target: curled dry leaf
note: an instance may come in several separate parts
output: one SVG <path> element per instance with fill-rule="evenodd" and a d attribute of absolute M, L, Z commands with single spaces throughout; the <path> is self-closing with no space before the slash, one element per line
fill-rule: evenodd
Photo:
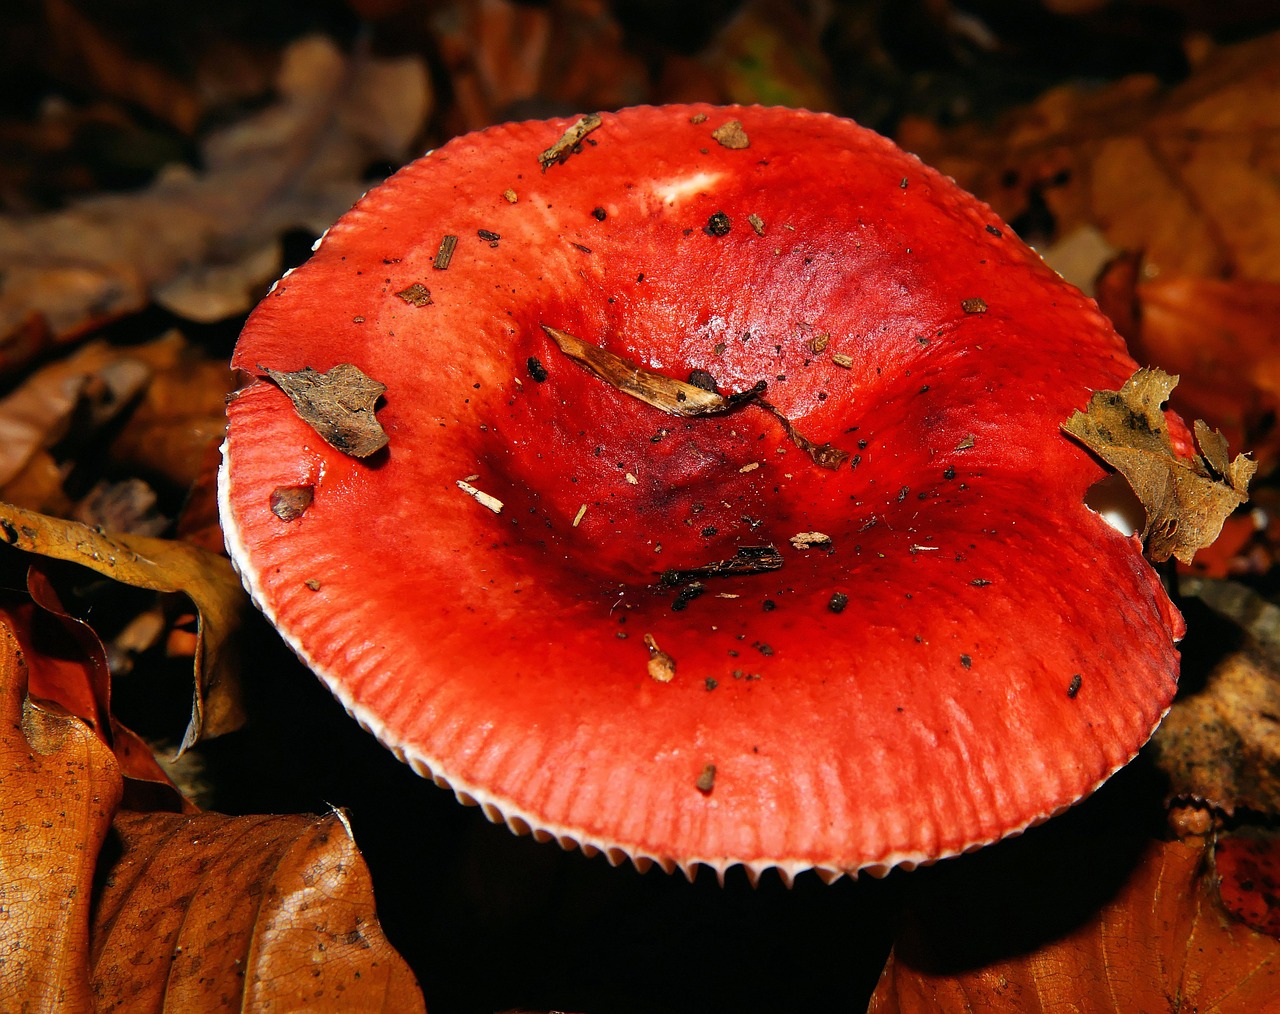
<path fill-rule="evenodd" d="M 89 953 L 93 990 L 99 1001 L 112 999 L 139 1010 L 211 1010 L 232 997 L 245 1010 L 302 1009 L 313 1011 L 425 1011 L 414 975 L 386 939 L 374 913 L 371 878 L 342 814 L 230 817 L 218 814 L 183 815 L 120 813 L 114 821 L 121 853 L 100 881 Z"/>
<path fill-rule="evenodd" d="M 285 51 L 276 85 L 281 100 L 253 117 L 209 135 L 201 150 L 202 174 L 177 167 L 162 174 L 149 188 L 135 193 L 95 198 L 35 219 L 0 219 L 0 370 L 12 369 L 36 342 L 10 342 L 38 325 L 56 340 L 70 340 L 99 323 L 138 310 L 154 297 L 173 312 L 207 322 L 247 309 L 278 272 L 277 237 L 293 226 L 321 232 L 367 188 L 361 176 L 372 159 L 402 160 L 425 119 L 431 98 L 425 68 L 417 58 L 394 61 L 349 60 L 329 41 L 311 37 L 294 43 Z"/>
<path fill-rule="evenodd" d="M 3 1010 L 209 1010 L 229 1004 L 237 1010 L 302 1009 L 313 1011 L 422 1011 L 423 1001 L 412 973 L 386 940 L 376 919 L 370 877 L 342 815 L 229 817 L 217 814 L 118 812 L 122 790 L 121 772 L 109 747 L 86 723 L 52 703 L 38 703 L 27 692 L 34 652 L 14 634 L 24 618 L 0 610 L 0 846 L 0 953 L 4 953 L 0 1006 Z M 110 831 L 114 847 L 99 857 Z"/>
<path fill-rule="evenodd" d="M 1156 369 L 1140 369 L 1117 391 L 1095 391 L 1085 412 L 1076 411 L 1061 427 L 1125 476 L 1146 511 L 1146 525 L 1142 534 L 1148 556 L 1157 563 L 1173 556 L 1188 564 L 1198 549 L 1215 541 L 1227 516 L 1248 498 L 1248 484 L 1258 465 L 1241 454 L 1229 462 L 1224 439 L 1200 422 L 1195 427 L 1202 454 L 1197 458 L 1179 457 L 1171 441 L 1169 424 L 1161 408 L 1178 380 Z"/>
<path fill-rule="evenodd" d="M 0 540 L 27 552 L 77 563 L 126 584 L 166 593 L 183 592 L 195 603 L 199 614 L 192 716 L 180 747 L 183 752 L 203 736 L 214 736 L 237 728 L 244 722 L 233 639 L 250 606 L 239 580 L 226 558 L 185 543 L 134 535 L 110 534 L 79 524 L 0 503 Z"/>
<path fill-rule="evenodd" d="M 109 747 L 81 721 L 58 707 L 33 701 L 27 696 L 28 668 L 10 617 L 0 612 L 0 783 L 5 789 L 0 795 L 0 951 L 4 956 L 0 985 L 0 1010 L 92 1010 L 88 969 L 84 959 L 89 947 L 89 906 L 95 863 L 122 793 L 122 781 Z"/>
<path fill-rule="evenodd" d="M 565 332 L 543 324 L 542 329 L 568 357 L 620 391 L 668 414 L 689 417 L 723 414 L 753 403 L 766 410 L 780 422 L 791 441 L 820 467 L 836 470 L 849 458 L 850 454 L 828 443 L 817 444 L 805 437 L 777 407 L 763 398 L 768 382 L 761 380 L 739 392 L 726 396 L 719 394 L 713 377 L 704 373 L 707 387 L 666 376 Z M 747 465 L 742 471 L 752 471 L 755 466 Z"/>
<path fill-rule="evenodd" d="M 1184 577 L 1181 590 L 1193 602 L 1197 600 L 1216 615 L 1203 617 L 1196 629 L 1210 631 L 1214 646 L 1232 645 L 1212 667 L 1202 685 L 1186 686 L 1150 743 L 1151 756 L 1168 778 L 1171 796 L 1205 802 L 1229 814 L 1242 807 L 1272 817 L 1280 815 L 1280 723 L 1274 717 L 1280 715 L 1280 609 L 1240 584 Z"/>
<path fill-rule="evenodd" d="M 80 720 L 111 749 L 124 782 L 123 806 L 142 809 L 194 813 L 195 806 L 183 796 L 165 772 L 146 743 L 111 713 L 111 676 L 105 647 L 94 630 L 84 621 L 67 613 L 40 561 L 28 568 L 27 583 L 30 602 L 19 601 L 4 610 L 27 667 L 27 686 L 30 697 Z"/>
<path fill-rule="evenodd" d="M 324 373 L 308 367 L 294 372 L 263 370 L 288 396 L 299 416 L 335 449 L 358 458 L 368 457 L 386 445 L 389 439 L 376 418 L 375 405 L 386 390 L 385 385 L 368 377 L 354 365 L 343 363 Z"/>
<path fill-rule="evenodd" d="M 1194 1010 L 1198 1011 L 1271 1011 L 1280 992 L 1280 943 L 1232 920 L 1220 907 L 1208 868 L 1207 847 L 1203 841 L 1151 842 L 1119 891 L 1091 918 L 1029 949 L 1025 941 L 1014 955 L 978 963 L 956 959 L 967 943 L 951 935 L 964 927 L 949 926 L 946 932 L 922 925 L 899 939 L 870 1004 L 871 1014 L 905 1014 L 953 1010 L 1000 1012 L 1083 1010 L 1121 1014 L 1136 1011 Z M 1015 903 L 1034 908 L 1038 899 L 1024 893 Z"/>

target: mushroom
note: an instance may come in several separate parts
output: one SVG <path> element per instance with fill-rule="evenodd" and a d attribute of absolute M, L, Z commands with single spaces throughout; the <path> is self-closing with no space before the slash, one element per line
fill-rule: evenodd
<path fill-rule="evenodd" d="M 985 206 L 884 138 L 835 116 L 782 109 L 692 105 L 499 126 L 449 141 L 365 196 L 252 313 L 233 360 L 251 378 L 231 401 L 219 492 L 229 551 L 256 603 L 353 716 L 412 767 L 514 829 L 642 867 L 777 870 L 786 881 L 811 868 L 825 879 L 934 861 L 1019 832 L 1080 800 L 1132 757 L 1166 712 L 1175 690 L 1182 622 L 1136 540 L 1116 532 L 1082 502 L 1105 469 L 1058 427 L 1095 390 L 1119 387 L 1136 366 L 1094 303 L 1054 274 Z M 335 448 L 295 411 L 279 378 L 307 371 L 308 384 L 340 366 L 370 379 L 361 404 L 339 394 L 319 414 L 377 415 L 387 445 L 359 456 Z M 281 490 L 306 505 L 280 513 Z"/>

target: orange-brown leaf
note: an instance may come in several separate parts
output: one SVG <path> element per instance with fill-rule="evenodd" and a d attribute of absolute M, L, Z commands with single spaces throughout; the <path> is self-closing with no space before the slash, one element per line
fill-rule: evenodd
<path fill-rule="evenodd" d="M 180 1011 L 221 1009 L 337 1011 L 421 1011 L 424 1005 L 412 973 L 386 940 L 376 919 L 370 876 L 341 815 L 231 817 L 218 815 L 120 812 L 122 785 L 117 760 L 105 742 L 82 719 L 29 698 L 27 655 L 13 631 L 26 617 L 0 610 L 0 930 L 0 1011 L 89 1010 Z"/>
<path fill-rule="evenodd" d="M 966 126 L 945 135 L 924 122 L 908 122 L 899 135 L 899 141 L 991 204 L 1009 222 L 1039 218 L 1052 235 L 1028 239 L 1060 238 L 1085 225 L 1096 226 L 1114 249 L 1141 253 L 1153 273 L 1280 280 L 1280 192 L 1274 183 L 1280 152 L 1271 141 L 1280 121 L 1280 34 L 1275 34 L 1209 51 L 1187 81 L 1166 92 L 1152 76 L 1136 75 L 1101 89 L 1068 85 L 1051 91 L 1029 106 L 1018 109 L 996 127 Z"/>
<path fill-rule="evenodd" d="M 134 1010 L 211 1010 L 227 1005 L 252 1010 L 365 1011 L 411 1012 L 425 1009 L 414 976 L 387 941 L 375 917 L 370 876 L 341 815 L 228 817 L 216 814 L 178 815 L 121 813 L 115 823 L 121 851 L 102 887 L 95 913 L 90 961 L 94 994 L 100 1003 L 113 1002 Z"/>
<path fill-rule="evenodd" d="M 110 748 L 80 720 L 27 698 L 28 670 L 8 616 L 0 616 L 0 807 L 0 1010 L 92 1010 L 88 970 L 83 958 L 88 949 L 89 901 L 95 864 L 123 788 Z"/>
<path fill-rule="evenodd" d="M 1111 316 L 1139 359 L 1157 364 L 1183 378 L 1171 398 L 1171 406 L 1188 418 L 1203 418 L 1223 429 L 1231 443 L 1249 447 L 1264 468 L 1280 457 L 1280 430 L 1274 419 L 1280 412 L 1280 334 L 1275 326 L 1280 317 L 1280 282 L 1201 278 L 1185 275 L 1167 275 L 1136 281 L 1136 265 L 1128 258 L 1112 264 L 1100 284 L 1098 296 L 1102 309 Z"/>
<path fill-rule="evenodd" d="M 975 1010 L 1027 1013 L 1075 1010 L 1121 1014 L 1138 1011 L 1272 1012 L 1280 992 L 1280 943 L 1231 920 L 1218 906 L 1203 842 L 1152 843 L 1123 888 L 1089 921 L 1028 952 L 973 967 L 948 968 L 934 959 L 956 941 L 931 939 L 926 926 L 918 937 L 900 941 L 882 976 L 869 1009 L 874 1014 Z"/>

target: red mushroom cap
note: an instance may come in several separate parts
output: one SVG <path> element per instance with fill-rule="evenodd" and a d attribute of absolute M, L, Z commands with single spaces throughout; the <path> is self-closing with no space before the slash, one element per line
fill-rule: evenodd
<path fill-rule="evenodd" d="M 252 314 L 233 364 L 257 377 L 232 401 L 220 490 L 228 547 L 255 601 L 355 717 L 413 767 L 517 830 L 648 864 L 839 874 L 933 861 L 1015 833 L 1080 799 L 1136 754 L 1175 694 L 1181 621 L 1135 539 L 1114 532 L 1082 500 L 1104 469 L 1058 427 L 1096 389 L 1117 389 L 1136 367 L 1096 305 L 1049 270 L 988 208 L 881 137 L 837 117 L 778 108 L 635 108 L 589 120 L 515 123 L 454 139 L 365 196 Z M 362 459 L 327 445 L 263 371 L 327 370 L 348 363 L 387 387 L 377 415 L 390 442 Z M 627 381 L 665 383 L 668 410 L 714 381 L 708 414 L 671 414 L 626 390 Z M 619 368 L 611 379 L 583 362 L 588 353 Z M 281 491 L 305 492 L 281 511 Z"/>

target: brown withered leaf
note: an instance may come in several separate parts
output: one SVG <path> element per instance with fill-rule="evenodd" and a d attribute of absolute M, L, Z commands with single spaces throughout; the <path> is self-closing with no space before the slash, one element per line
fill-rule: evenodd
<path fill-rule="evenodd" d="M 1143 534 L 1148 557 L 1158 562 L 1174 557 L 1188 564 L 1198 549 L 1215 541 L 1227 516 L 1248 498 L 1248 484 L 1257 464 L 1243 455 L 1227 462 L 1225 442 L 1199 422 L 1195 430 L 1203 451 L 1199 458 L 1179 458 L 1171 443 L 1168 424 L 1162 409 L 1178 379 L 1155 369 L 1139 369 L 1118 392 L 1094 392 L 1086 411 L 1076 411 L 1061 427 L 1125 476 L 1148 516 Z"/>
<path fill-rule="evenodd" d="M 74 420 L 78 438 L 88 438 L 100 427 L 110 422 L 148 383 L 152 371 L 140 357 L 97 340 L 61 360 L 49 363 L 33 373 L 0 400 L 0 487 L 16 479 L 38 453 L 66 436 Z"/>
<path fill-rule="evenodd" d="M 851 454 L 827 443 L 817 444 L 807 438 L 774 406 L 762 397 L 767 385 L 764 380 L 743 391 L 726 396 L 715 390 L 663 375 L 558 329 L 543 324 L 543 329 L 565 355 L 620 391 L 668 414 L 690 417 L 723 414 L 752 403 L 766 410 L 778 420 L 790 440 L 820 467 L 836 470 Z"/>
<path fill-rule="evenodd" d="M 27 694 L 28 669 L 10 618 L 0 610 L 0 785 L 0 935 L 0 952 L 5 956 L 0 980 L 0 1010 L 92 1010 L 88 967 L 84 960 L 89 944 L 89 905 L 95 864 L 122 793 L 122 781 L 109 747 L 81 721 L 56 706 L 30 700 Z"/>
<path fill-rule="evenodd" d="M 1095 916 L 1039 945 L 1023 948 L 1020 953 L 978 964 L 949 964 L 941 954 L 950 946 L 964 943 L 945 938 L 929 925 L 919 925 L 900 936 L 868 1009 L 873 1014 L 974 1010 L 1001 1012 L 1076 1010 L 1122 1014 L 1135 1011 L 1272 1011 L 1280 989 L 1280 943 L 1230 919 L 1217 903 L 1204 841 L 1151 842 L 1123 885 Z M 1024 895 L 1019 903 L 1034 906 L 1037 899 Z"/>
<path fill-rule="evenodd" d="M 209 322 L 249 308 L 278 271 L 279 237 L 290 228 L 306 228 L 318 235 L 368 188 L 363 174 L 372 159 L 403 160 L 422 126 L 431 100 L 425 65 L 417 58 L 394 60 L 347 59 L 330 41 L 312 36 L 293 43 L 284 52 L 276 84 L 279 101 L 251 117 L 209 134 L 201 148 L 201 173 L 177 167 L 162 173 L 150 187 L 134 193 L 95 197 L 57 212 L 28 218 L 0 217 L 0 366 L 0 372 L 14 369 L 30 351 L 33 321 L 57 341 L 71 341 L 100 323 L 139 309 L 154 299 L 177 314 Z"/>
<path fill-rule="evenodd" d="M 319 818 L 305 815 L 231 817 L 218 814 L 183 815 L 120 813 L 114 823 L 120 855 L 100 877 L 88 955 L 94 996 L 138 1010 L 190 1011 L 216 1009 L 232 998 L 236 1010 L 303 1009 L 310 1011 L 425 1011 L 423 999 L 412 972 L 387 941 L 375 916 L 370 875 L 340 812 Z"/>
<path fill-rule="evenodd" d="M 1151 757 L 1168 778 L 1172 797 L 1205 802 L 1229 815 L 1241 808 L 1272 816 L 1280 815 L 1280 609 L 1243 585 L 1184 576 L 1180 586 L 1183 594 L 1205 605 L 1217 617 L 1201 620 L 1198 630 L 1214 630 L 1213 639 L 1231 646 L 1210 668 L 1202 683 L 1185 686 L 1148 747 Z"/>
<path fill-rule="evenodd" d="M 1214 864 L 1220 898 L 1227 911 L 1233 916 L 1259 932 L 1280 938 L 1280 838 L 1274 830 L 1247 828 L 1238 833 L 1219 835 L 1214 847 Z"/>
<path fill-rule="evenodd" d="M 213 357 L 188 341 L 179 331 L 170 330 L 155 341 L 128 351 L 151 368 L 152 378 L 109 446 L 108 453 L 113 464 L 129 473 L 161 474 L 177 488 L 186 489 L 198 478 L 201 463 L 208 448 L 219 444 L 225 429 L 225 399 L 234 382 L 225 358 Z"/>
<path fill-rule="evenodd" d="M 1065 86 L 1051 90 L 1033 104 L 1016 110 L 992 128 L 974 123 L 946 133 L 924 120 L 903 122 L 898 141 L 978 195 L 1033 242 L 1058 239 L 1087 224 L 1098 228 L 1112 248 L 1141 254 L 1151 276 L 1176 274 L 1280 281 L 1280 190 L 1275 185 L 1280 151 L 1272 141 L 1280 121 L 1280 32 L 1241 43 L 1193 51 L 1195 66 L 1189 79 L 1166 90 L 1153 75 L 1135 75 L 1103 88 Z"/>
<path fill-rule="evenodd" d="M 74 562 L 126 584 L 166 593 L 183 592 L 198 609 L 197 643 L 192 714 L 179 751 L 184 751 L 203 736 L 215 736 L 238 728 L 244 721 L 234 637 L 252 606 L 227 558 L 186 543 L 143 536 L 107 533 L 79 524 L 0 503 L 0 541 L 33 554 Z"/>
<path fill-rule="evenodd" d="M 358 458 L 367 457 L 387 445 L 388 438 L 375 416 L 376 403 L 386 390 L 385 385 L 369 377 L 352 364 L 341 363 L 324 373 L 305 366 L 301 371 L 288 372 L 264 368 L 264 372 L 289 396 L 298 415 L 335 449 Z"/>
<path fill-rule="evenodd" d="M 0 608 L 0 871 L 0 943 L 4 972 L 0 977 L 0 1009 L 79 1011 L 98 1009 L 154 1010 L 267 1009 L 422 1011 L 423 1000 L 411 971 L 386 940 L 377 921 L 369 873 L 341 815 L 248 817 L 120 811 L 121 780 L 116 758 L 100 737 L 76 716 L 28 696 L 28 663 L 33 653 L 14 636 L 15 613 Z"/>

